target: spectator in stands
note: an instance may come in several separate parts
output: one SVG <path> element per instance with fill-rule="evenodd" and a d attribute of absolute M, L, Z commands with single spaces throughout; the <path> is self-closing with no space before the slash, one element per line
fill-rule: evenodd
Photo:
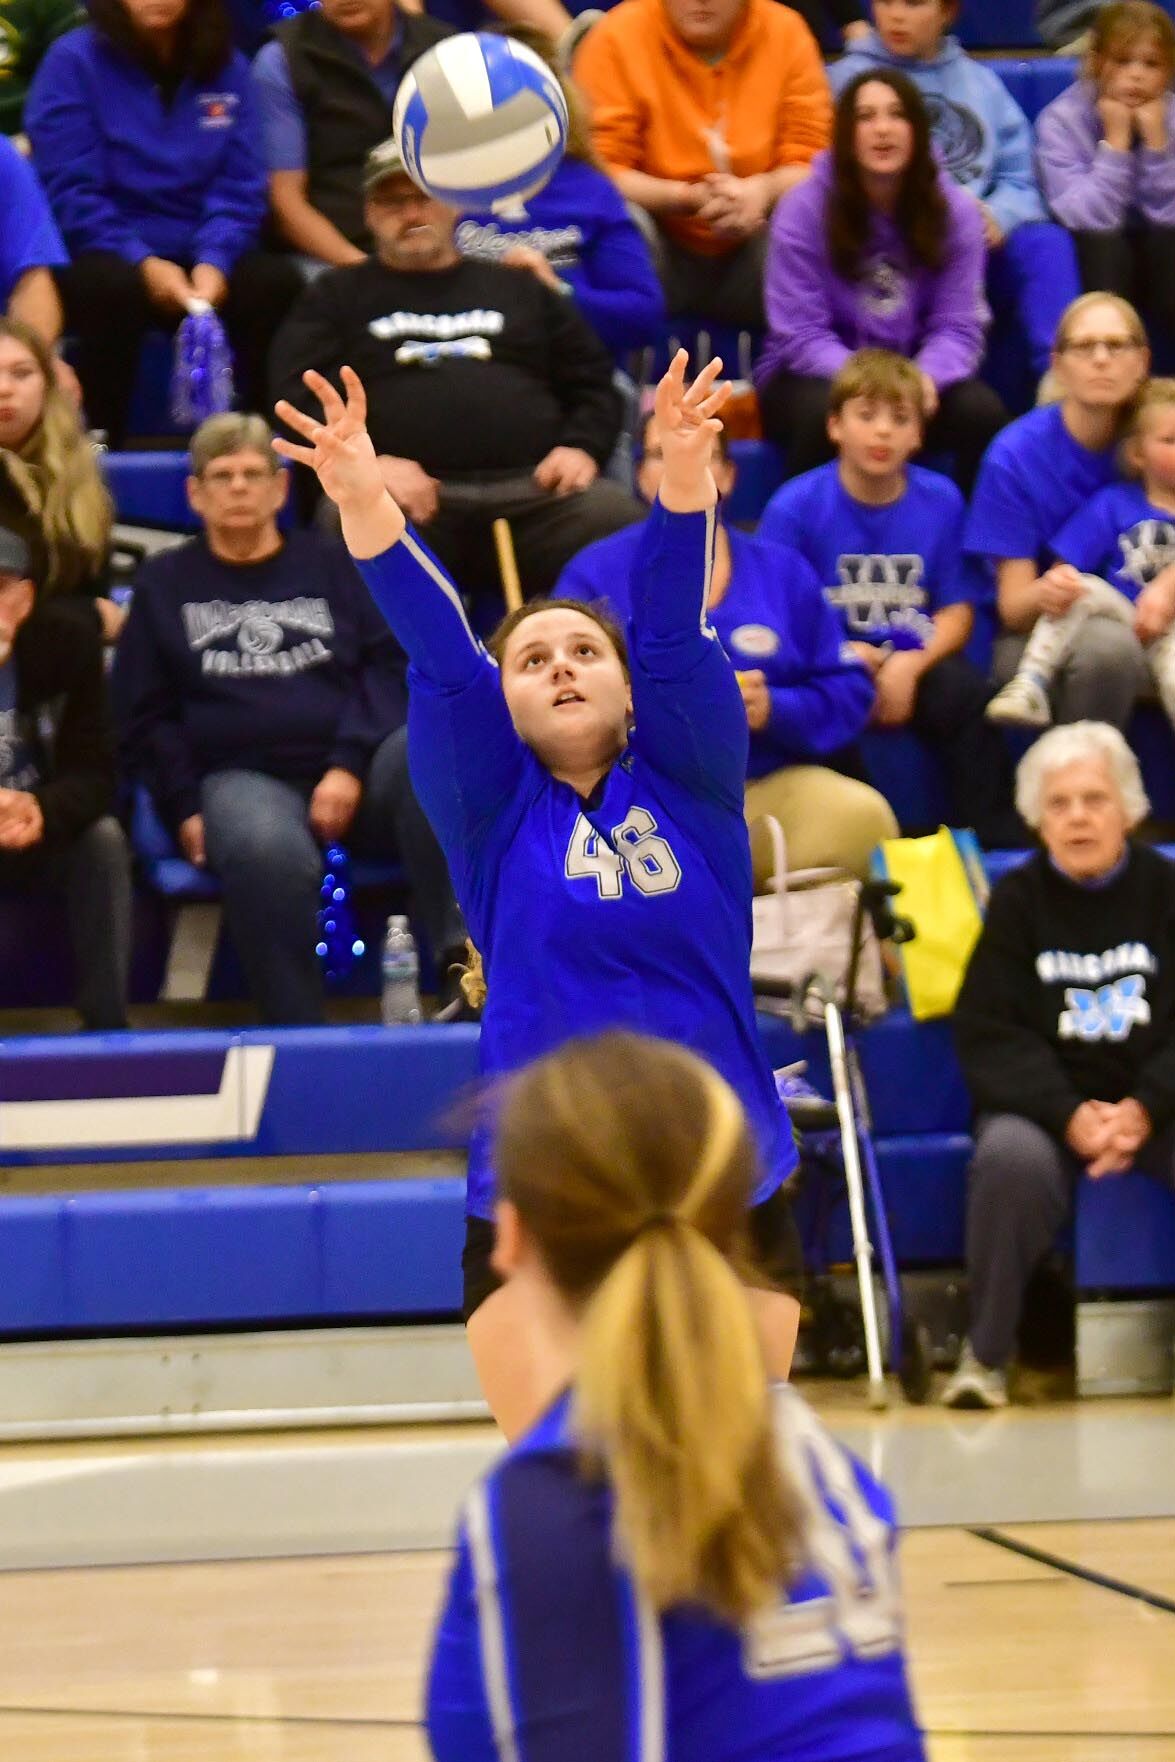
<path fill-rule="evenodd" d="M 617 357 L 657 341 L 666 306 L 647 242 L 595 155 L 581 95 L 568 79 L 561 79 L 570 119 L 566 151 L 551 180 L 516 213 L 464 212 L 454 233 L 457 249 L 464 255 L 531 269 L 556 293 L 570 297 L 604 343 Z M 540 33 L 516 26 L 510 33 L 555 68 L 554 46 Z"/>
<path fill-rule="evenodd" d="M 943 1397 L 949 1405 L 993 1408 L 1007 1404 L 1005 1369 L 1013 1351 L 1026 1285 L 1070 1213 L 1076 1177 L 1112 1178 L 1135 1166 L 1175 1186 L 1175 865 L 1129 836 L 1149 810 L 1137 763 L 1117 729 L 1083 721 L 1045 734 L 1020 761 L 1016 794 L 1024 818 L 1038 831 L 1045 850 L 996 884 L 953 1016 L 957 1046 L 977 1116 L 975 1154 L 969 1171 L 967 1246 L 972 1322 L 960 1365 Z"/>
<path fill-rule="evenodd" d="M 323 4 L 283 21 L 253 62 L 253 80 L 261 112 L 270 196 L 277 232 L 285 245 L 299 254 L 307 271 L 362 262 L 373 248 L 363 198 L 363 168 L 368 153 L 388 136 L 394 97 L 405 72 L 421 54 L 452 32 L 449 25 L 389 0 L 323 0 Z"/>
<path fill-rule="evenodd" d="M 1175 336 L 1175 126 L 1175 24 L 1165 10 L 1147 0 L 1123 0 L 1100 11 L 1091 26 L 1082 78 L 1051 102 L 1037 120 L 1038 165 L 1044 194 L 1054 215 L 1074 236 L 1085 289 L 1113 291 L 1144 309 L 1170 338 Z"/>
<path fill-rule="evenodd" d="M 1009 681 L 1022 658 L 1026 634 L 1043 612 L 1055 618 L 1069 611 L 1081 594 L 1071 569 L 1056 568 L 1052 542 L 1067 520 L 1118 475 L 1116 448 L 1150 363 L 1145 334 L 1136 310 L 1116 296 L 1094 293 L 1081 296 L 1064 314 L 1055 340 L 1052 371 L 1061 401 L 1039 407 L 1008 426 L 993 443 L 983 461 L 965 528 L 964 546 L 986 572 L 1003 632 L 996 640 L 993 667 L 997 683 Z M 1049 690 L 1052 719 L 1065 722 L 1092 719 L 1123 726 L 1147 674 L 1134 632 L 1116 619 L 1095 615 L 1083 633 L 1082 642 L 1060 662 Z"/>
<path fill-rule="evenodd" d="M 92 446 L 82 430 L 74 403 L 61 388 L 49 348 L 35 329 L 14 319 L 0 319 L 0 524 L 18 532 L 30 551 L 38 599 L 76 593 L 93 600 L 106 641 L 114 641 L 123 623 L 123 612 L 106 596 L 113 510 Z"/>
<path fill-rule="evenodd" d="M 805 178 L 814 155 L 829 141 L 829 89 L 817 46 L 802 19 L 772 0 L 717 0 L 705 11 L 688 0 L 623 0 L 595 25 L 575 56 L 574 73 L 591 101 L 593 134 L 600 158 L 627 200 L 648 214 L 669 309 L 756 330 L 763 324 L 762 283 L 767 220 L 777 199 Z"/>
<path fill-rule="evenodd" d="M 982 356 L 987 313 L 983 292 L 984 246 L 982 217 L 976 203 L 939 170 L 932 149 L 927 111 L 917 88 L 902 73 L 881 69 L 854 77 L 837 101 L 832 150 L 819 158 L 808 181 L 779 202 L 771 225 L 766 286 L 769 339 L 755 371 L 765 432 L 787 450 L 789 474 L 805 473 L 831 456 L 827 423 L 829 382 L 856 349 L 873 345 L 912 357 L 919 372 L 925 446 L 953 454 L 956 480 L 968 491 L 985 447 L 1007 418 L 997 394 L 975 376 Z"/>
<path fill-rule="evenodd" d="M 997 324 L 1011 320 L 1024 334 L 1034 372 L 1040 377 L 1049 365 L 1053 337 L 1063 309 L 1081 291 L 1072 242 L 1061 227 L 1048 220 L 1033 168 L 1033 144 L 1030 123 L 995 70 L 967 54 L 949 31 L 959 12 L 959 0 L 873 0 L 875 30 L 829 69 L 833 89 L 838 92 L 857 74 L 875 68 L 898 68 L 920 89 L 927 108 L 934 145 L 951 178 L 980 202 L 987 250 L 986 290 Z"/>
<path fill-rule="evenodd" d="M 111 811 L 114 793 L 114 757 L 97 623 L 85 607 L 62 598 L 39 604 L 29 549 L 18 532 L 0 527 L 0 888 L 40 894 L 47 889 L 64 891 L 77 980 L 77 1007 L 87 1030 L 125 1028 L 131 921 L 130 865 L 125 839 Z"/>
<path fill-rule="evenodd" d="M 342 841 L 354 855 L 402 860 L 438 965 L 463 954 L 463 934 L 444 860 L 408 780 L 403 657 L 341 545 L 308 530 L 282 535 L 276 524 L 289 484 L 271 449 L 271 431 L 261 417 L 229 414 L 207 420 L 193 437 L 188 496 L 204 527 L 203 535 L 144 564 L 114 666 L 115 701 L 130 769 L 146 786 L 189 861 L 209 867 L 222 882 L 229 925 L 264 1022 L 318 1024 L 323 1014 L 321 975 L 315 949 L 315 919 L 323 870 L 320 846 Z"/>
<path fill-rule="evenodd" d="M 989 847 L 1022 843 L 1022 831 L 1011 808 L 1011 770 L 1001 737 L 983 718 L 990 687 L 962 653 L 973 628 L 973 589 L 962 558 L 963 499 L 945 476 L 908 464 L 923 442 L 923 374 L 915 364 L 891 352 L 869 349 L 849 359 L 830 385 L 828 431 L 839 458 L 785 484 L 767 505 L 759 536 L 795 548 L 809 561 L 857 656 L 872 675 L 875 693 L 872 721 L 881 728 L 909 727 L 941 755 L 946 771 L 953 823 L 971 827 Z"/>
<path fill-rule="evenodd" d="M 370 155 L 366 180 L 368 217 L 377 253 L 363 264 L 326 273 L 304 292 L 273 347 L 272 370 L 276 393 L 302 409 L 314 406 L 301 377 L 311 367 L 337 382 L 341 365 L 353 365 L 367 387 L 369 431 L 383 463 L 387 487 L 464 589 L 496 590 L 500 584 L 490 530 L 495 517 L 510 519 L 525 594 L 549 591 L 565 562 L 585 545 L 641 517 L 642 509 L 619 485 L 598 475 L 620 432 L 620 406 L 608 353 L 573 306 L 530 271 L 461 257 L 454 244 L 455 212 L 418 189 L 407 176 L 393 142 Z"/>
<path fill-rule="evenodd" d="M 0 135 L 19 136 L 22 132 L 24 104 L 33 75 L 51 43 L 59 36 L 84 22 L 85 15 L 77 0 L 8 0 L 3 13 L 3 58 L 0 62 Z"/>
<path fill-rule="evenodd" d="M 1085 33 L 1098 11 L 1107 4 L 1107 0 L 1035 0 L 1033 11 L 1034 22 L 1041 38 L 1047 46 L 1059 55 L 1079 53 L 1085 45 Z"/>
<path fill-rule="evenodd" d="M 28 96 L 27 123 L 35 159 L 72 261 L 59 275 L 69 331 L 77 337 L 77 358 L 89 422 L 122 444 L 142 337 L 151 328 L 171 330 L 194 298 L 222 309 L 237 359 L 240 396 L 249 404 L 263 398 L 265 349 L 300 280 L 292 264 L 254 251 L 265 209 L 265 181 L 247 64 L 233 49 L 223 0 L 90 0 L 90 23 L 56 41 L 44 59 Z"/>
<path fill-rule="evenodd" d="M 1143 675 L 1152 681 L 1169 719 L 1175 722 L 1175 463 L 1175 379 L 1153 379 L 1143 390 L 1132 412 L 1120 456 L 1128 480 L 1102 488 L 1067 521 L 1050 546 L 1058 560 L 1053 579 L 1078 593 L 1067 611 L 1056 617 L 1043 612 L 1036 620 L 1015 674 L 987 707 L 991 720 L 1038 729 L 1052 722 L 1048 691 L 1067 656 L 1081 645 L 1092 617 L 1113 618 L 1126 626 L 1138 644 Z"/>
<path fill-rule="evenodd" d="M 871 855 L 880 839 L 897 835 L 897 822 L 883 796 L 863 782 L 834 768 L 839 762 L 856 771 L 859 764 L 851 750 L 866 724 L 874 697 L 867 670 L 846 651 L 839 620 L 824 604 L 819 581 L 801 554 L 733 529 L 720 511 L 707 613 L 735 668 L 751 730 L 745 812 L 750 824 L 772 814 L 783 826 L 790 869 L 832 865 L 868 875 Z M 619 621 L 631 616 L 629 581 L 643 530 L 642 523 L 586 548 L 567 565 L 557 585 L 556 594 L 582 602 L 607 599 Z M 645 429 L 638 483 L 645 502 L 654 504 L 663 474 L 660 440 L 651 418 Z M 723 433 L 716 443 L 715 478 L 721 498 L 729 498 L 737 475 Z M 761 891 L 772 871 L 770 844 L 762 828 L 751 834 L 756 885 Z"/>
<path fill-rule="evenodd" d="M 61 333 L 62 311 L 52 271 L 66 263 L 65 249 L 33 167 L 8 140 L 0 137 L 0 306 L 11 317 L 30 325 L 49 345 L 55 344 Z"/>

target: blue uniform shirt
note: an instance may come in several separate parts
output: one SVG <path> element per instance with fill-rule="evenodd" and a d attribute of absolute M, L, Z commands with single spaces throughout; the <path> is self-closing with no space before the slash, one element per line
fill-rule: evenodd
<path fill-rule="evenodd" d="M 514 1070 L 577 1035 L 624 1027 L 685 1044 L 711 1063 L 739 1094 L 758 1138 L 763 1172 L 754 1200 L 767 1197 L 797 1165 L 794 1143 L 757 1030 L 749 974 L 752 887 L 748 835 L 743 817 L 748 725 L 733 671 L 704 616 L 712 543 L 713 516 L 674 516 L 657 507 L 643 527 L 632 578 L 632 688 L 636 724 L 627 748 L 588 802 L 553 777 L 514 732 L 497 667 L 471 633 L 456 589 L 413 535 L 359 567 L 410 659 L 409 757 L 415 789 L 444 849 L 458 901 L 485 965 L 488 990 L 480 1041 L 481 1068 L 488 1075 Z M 484 1134 L 470 1146 L 467 1205 L 473 1215 L 492 1216 L 493 1178 Z"/>
<path fill-rule="evenodd" d="M 741 670 L 762 670 L 771 697 L 771 714 L 766 728 L 750 734 L 747 776 L 755 779 L 790 764 L 816 762 L 854 742 L 864 730 L 873 701 L 873 686 L 864 668 L 845 649 L 840 620 L 824 601 L 819 580 L 809 564 L 796 550 L 726 528 L 731 550 L 731 577 L 723 598 L 708 608 L 708 618 L 734 667 Z M 609 600 L 621 622 L 630 615 L 629 583 L 643 528 L 632 525 L 585 548 L 567 564 L 557 584 L 556 593 L 589 601 L 598 598 Z"/>
<path fill-rule="evenodd" d="M 32 164 L 20 154 L 7 137 L 0 136 L 0 212 L 3 216 L 3 225 L 0 229 L 0 309 L 6 307 L 17 284 L 30 269 L 61 266 L 68 262 L 64 246 Z"/>
<path fill-rule="evenodd" d="M 615 1558 L 610 1490 L 579 1475 L 565 1397 L 500 1461 L 469 1498 L 463 1515 L 448 1595 L 436 1638 L 428 1691 L 427 1727 L 436 1762 L 781 1762 L 923 1762 L 924 1750 L 905 1673 L 891 1503 L 885 1490 L 827 1433 L 794 1390 L 782 1385 L 774 1393 L 780 1458 L 806 1512 L 804 1548 L 808 1563 L 780 1602 L 740 1632 L 697 1610 L 674 1610 L 658 1620 Z"/>
<path fill-rule="evenodd" d="M 1124 482 L 1107 485 L 1067 520 L 1051 543 L 1057 557 L 1084 572 L 1101 576 L 1132 601 L 1164 567 L 1175 561 L 1175 515 L 1152 505 L 1138 483 Z"/>
<path fill-rule="evenodd" d="M 760 537 L 795 547 L 814 567 L 828 601 L 841 615 L 846 636 L 855 641 L 907 648 L 923 648 L 933 632 L 932 615 L 943 607 L 973 600 L 963 566 L 960 541 L 965 504 L 957 487 L 942 475 L 912 465 L 904 494 L 894 503 L 878 507 L 863 504 L 849 495 L 842 485 L 836 461 L 785 483 L 770 500 L 760 523 Z"/>
<path fill-rule="evenodd" d="M 990 593 L 994 594 L 994 564 L 1003 559 L 1033 559 L 1042 572 L 1052 562 L 1051 541 L 1068 518 L 1118 475 L 1114 447 L 1092 452 L 1073 439 L 1064 424 L 1059 404 L 1037 408 L 1005 427 L 986 450 L 974 488 L 964 534 L 965 552 L 986 562 Z"/>

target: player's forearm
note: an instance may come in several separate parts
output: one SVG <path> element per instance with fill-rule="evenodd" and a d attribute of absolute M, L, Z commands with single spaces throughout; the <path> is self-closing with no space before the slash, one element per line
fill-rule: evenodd
<path fill-rule="evenodd" d="M 460 594 L 438 562 L 405 523 L 390 496 L 384 499 L 399 521 L 399 531 L 393 531 L 395 521 L 383 528 L 384 543 L 373 549 L 381 534 L 374 509 L 363 535 L 363 548 L 356 549 L 344 514 L 343 533 L 373 599 L 412 664 L 425 677 L 446 689 L 459 689 L 472 681 L 485 663 L 484 651 L 468 624 Z"/>
<path fill-rule="evenodd" d="M 697 206 L 698 189 L 686 180 L 664 179 L 636 170 L 611 165 L 606 168 L 626 200 L 642 208 L 655 217 L 694 212 Z"/>

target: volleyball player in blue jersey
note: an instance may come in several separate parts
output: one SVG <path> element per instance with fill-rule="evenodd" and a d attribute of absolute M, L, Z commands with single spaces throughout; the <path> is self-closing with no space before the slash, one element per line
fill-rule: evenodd
<path fill-rule="evenodd" d="M 578 1033 L 625 1026 L 683 1042 L 710 1061 L 740 1095 L 759 1141 L 762 1171 L 751 1220 L 764 1280 L 757 1296 L 774 1369 L 787 1371 L 798 1318 L 795 1232 L 781 1184 L 795 1167 L 795 1147 L 756 1028 L 749 974 L 752 880 L 742 803 L 749 729 L 736 678 L 705 617 L 717 494 L 709 463 L 726 393 L 717 360 L 686 388 L 682 352 L 657 389 L 656 414 L 664 460 L 663 482 L 633 566 L 628 661 L 623 640 L 597 611 L 574 602 L 535 602 L 505 622 L 493 658 L 471 632 L 458 591 L 409 528 L 385 486 L 366 426 L 364 389 L 349 367 L 342 374 L 347 401 L 317 373 L 304 378 L 323 406 L 322 423 L 280 403 L 277 414 L 308 443 L 275 442 L 282 455 L 312 467 L 340 511 L 344 538 L 410 660 L 409 754 L 415 788 L 445 851 L 458 900 L 484 961 L 488 990 L 481 1035 L 481 1069 L 492 1076 L 513 1070 Z M 470 1145 L 467 1240 L 463 1259 L 468 1335 L 486 1397 L 508 1436 L 545 1375 L 512 1316 L 513 1299 L 492 1270 L 494 1176 L 483 1133 Z"/>
<path fill-rule="evenodd" d="M 546 1339 L 556 1394 L 466 1501 L 426 1697 L 428 1732 L 437 1762 L 924 1762 L 904 1665 L 893 1512 L 886 1492 L 826 1431 L 792 1388 L 768 1381 L 749 1297 L 735 1270 L 756 1169 L 755 1145 L 736 1095 L 716 1073 L 683 1049 L 622 1032 L 568 1044 L 511 1078 L 501 1105 L 494 1153 L 500 1191 L 495 1262 L 534 1334 Z"/>

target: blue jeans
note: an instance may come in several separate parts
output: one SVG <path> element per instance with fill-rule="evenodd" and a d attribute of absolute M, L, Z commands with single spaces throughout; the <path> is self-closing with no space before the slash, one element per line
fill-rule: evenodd
<path fill-rule="evenodd" d="M 323 869 L 322 850 L 307 821 L 307 808 L 316 780 L 296 784 L 244 769 L 213 772 L 203 780 L 201 802 L 209 867 L 221 881 L 227 920 L 262 1021 L 277 1025 L 318 1025 L 323 1019 L 323 985 L 315 944 L 315 927 Z M 464 933 L 442 852 L 413 791 L 408 774 L 406 730 L 402 728 L 387 737 L 373 755 L 357 815 L 343 842 L 353 856 L 401 862 L 407 872 L 417 919 L 436 957 L 461 945 Z"/>
<path fill-rule="evenodd" d="M 1036 222 L 1018 226 L 1007 237 L 1003 245 L 988 254 L 987 295 L 995 320 L 1013 323 L 1025 337 L 1032 370 L 1038 378 L 1049 366 L 1053 341 L 1063 310 L 1082 290 L 1073 238 L 1054 222 Z"/>

